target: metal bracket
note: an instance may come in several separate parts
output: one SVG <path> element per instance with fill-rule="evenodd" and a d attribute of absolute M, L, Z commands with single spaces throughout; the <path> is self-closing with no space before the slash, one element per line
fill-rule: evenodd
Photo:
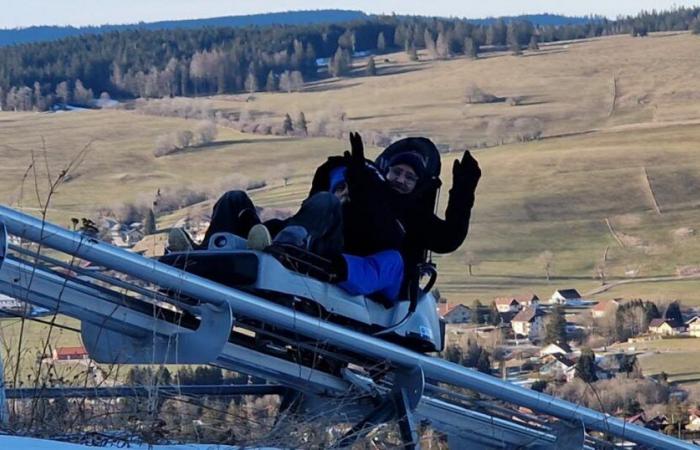
<path fill-rule="evenodd" d="M 392 420 L 397 420 L 404 445 L 402 448 L 409 450 L 420 450 L 419 434 L 413 413 L 418 405 L 423 394 L 425 382 L 423 371 L 419 366 L 411 369 L 399 369 L 394 372 L 394 383 L 391 391 L 385 395 L 379 404 L 361 421 L 350 429 L 340 440 L 335 447 L 340 448 L 348 447 L 368 434 L 372 428 Z"/>
<path fill-rule="evenodd" d="M 91 358 L 99 363 L 140 364 L 206 364 L 216 360 L 229 338 L 233 325 L 233 318 L 230 308 L 217 308 L 210 305 L 203 305 L 201 309 L 200 325 L 197 330 L 169 335 L 155 333 L 147 333 L 137 336 L 130 336 L 92 323 L 82 322 L 81 330 L 82 340 Z"/>
<path fill-rule="evenodd" d="M 554 444 L 556 449 L 567 450 L 574 450 L 583 449 L 585 442 L 585 428 L 582 423 L 560 420 L 552 424 L 553 429 L 556 430 L 555 436 L 557 436 L 556 443 Z"/>

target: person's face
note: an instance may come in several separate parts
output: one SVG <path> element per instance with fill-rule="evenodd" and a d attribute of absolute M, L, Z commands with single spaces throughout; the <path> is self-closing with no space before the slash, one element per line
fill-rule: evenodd
<path fill-rule="evenodd" d="M 414 190 L 418 181 L 418 176 L 412 167 L 406 164 L 400 164 L 390 167 L 387 173 L 386 178 L 392 188 L 396 191 L 402 194 L 409 194 Z"/>
<path fill-rule="evenodd" d="M 343 181 L 337 185 L 333 193 L 336 197 L 340 200 L 341 204 L 347 202 L 349 199 L 349 190 L 347 182 Z"/>

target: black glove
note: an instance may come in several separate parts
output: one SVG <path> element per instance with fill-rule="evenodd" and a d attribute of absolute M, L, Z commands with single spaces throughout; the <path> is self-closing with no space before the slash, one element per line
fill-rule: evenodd
<path fill-rule="evenodd" d="M 344 156 L 348 168 L 351 168 L 356 170 L 364 167 L 365 164 L 364 147 L 362 139 L 359 133 L 351 132 L 349 136 L 350 138 L 351 152 L 345 151 Z"/>
<path fill-rule="evenodd" d="M 468 150 L 465 151 L 461 161 L 456 159 L 453 165 L 453 188 L 463 193 L 474 193 L 478 184 L 481 174 L 481 169 L 480 169 L 477 161 L 473 158 Z"/>

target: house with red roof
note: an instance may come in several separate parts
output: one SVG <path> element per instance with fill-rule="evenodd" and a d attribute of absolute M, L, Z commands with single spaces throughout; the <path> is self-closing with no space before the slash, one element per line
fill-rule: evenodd
<path fill-rule="evenodd" d="M 85 360 L 89 359 L 89 354 L 83 346 L 77 346 L 75 347 L 58 347 L 53 350 L 52 355 L 54 361 L 64 361 L 81 360 Z"/>

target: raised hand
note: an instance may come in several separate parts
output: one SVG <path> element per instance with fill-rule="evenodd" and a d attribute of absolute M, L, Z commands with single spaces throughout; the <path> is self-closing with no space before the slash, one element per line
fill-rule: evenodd
<path fill-rule="evenodd" d="M 363 143 L 362 138 L 359 133 L 355 132 L 350 132 L 351 154 L 354 163 L 359 164 L 364 164 L 365 160 L 364 151 L 364 147 Z"/>
<path fill-rule="evenodd" d="M 478 163 L 473 157 L 468 150 L 466 150 L 461 160 L 455 159 L 453 166 L 453 186 L 460 190 L 462 190 L 474 192 L 481 176 L 481 170 L 479 167 Z"/>

